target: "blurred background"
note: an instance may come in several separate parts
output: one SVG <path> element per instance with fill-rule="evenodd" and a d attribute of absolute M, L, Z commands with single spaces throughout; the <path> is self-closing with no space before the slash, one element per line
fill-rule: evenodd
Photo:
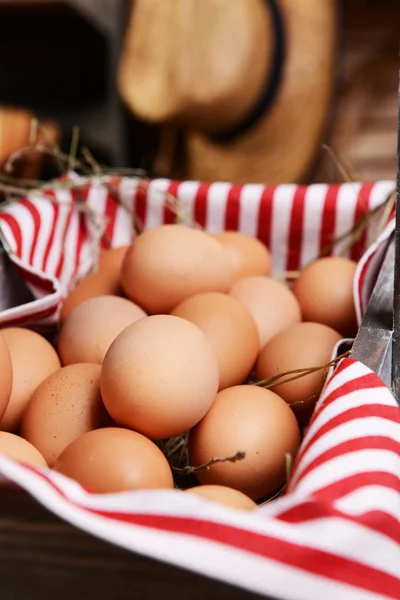
<path fill-rule="evenodd" d="M 146 123 L 125 106 L 118 91 L 116 76 L 126 36 L 131 34 L 128 27 L 135 4 L 129 0 L 0 0 L 0 104 L 3 108 L 0 114 L 0 160 L 2 164 L 14 152 L 32 142 L 31 115 L 36 115 L 43 124 L 43 134 L 49 144 L 58 143 L 63 151 L 69 152 L 73 127 L 78 124 L 81 143 L 89 148 L 98 161 L 112 167 L 144 168 L 151 176 L 176 175 L 157 159 L 164 130 L 163 125 Z M 343 160 L 351 177 L 358 180 L 393 179 L 395 175 L 397 128 L 398 49 L 400 25 L 400 8 L 397 0 L 348 0 L 336 3 L 338 12 L 337 29 L 338 39 L 333 77 L 333 94 L 323 138 L 318 146 L 312 168 L 296 176 L 296 182 L 324 181 L 331 182 L 342 181 L 343 177 L 329 154 L 322 147 L 322 143 L 327 143 L 336 156 Z M 45 178 L 57 175 L 53 161 L 41 160 L 40 175 L 23 156 L 20 174 Z"/>

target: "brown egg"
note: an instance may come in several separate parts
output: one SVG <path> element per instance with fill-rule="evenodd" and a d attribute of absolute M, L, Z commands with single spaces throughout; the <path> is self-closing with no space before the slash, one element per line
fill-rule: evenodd
<path fill-rule="evenodd" d="M 174 316 L 164 315 L 156 315 L 139 320 L 124 330 L 111 345 L 104 359 L 101 375 L 101 392 L 107 410 L 116 423 L 133 429 L 154 439 L 163 439 L 184 433 L 192 427 L 203 417 L 210 407 L 217 393 L 219 372 L 217 358 L 204 333 L 192 323 Z"/>
<path fill-rule="evenodd" d="M 11 397 L 5 413 L 0 422 L 0 430 L 14 432 L 18 430 L 22 414 L 33 393 L 41 382 L 61 367 L 60 361 L 54 348 L 44 337 L 28 329 L 15 327 L 3 329 L 1 332 L 6 342 L 10 352 L 14 376 Z"/>
<path fill-rule="evenodd" d="M 226 250 L 234 266 L 234 280 L 254 275 L 269 275 L 271 268 L 271 256 L 266 246 L 258 239 L 240 232 L 234 231 L 227 231 L 218 233 L 212 235 Z"/>
<path fill-rule="evenodd" d="M 165 457 L 154 443 L 139 433 L 119 428 L 106 428 L 84 434 L 69 445 L 58 458 L 54 467 L 55 470 L 75 480 L 90 491 L 100 493 L 108 493 L 131 490 L 162 488 L 173 488 L 173 479 L 171 470 Z"/>
<path fill-rule="evenodd" d="M 140 234 L 125 256 L 121 272 L 121 282 L 124 290 L 129 298 L 140 305 L 148 314 L 168 313 L 178 304 L 194 294 L 211 291 L 227 292 L 233 283 L 233 266 L 227 254 L 220 244 L 210 236 L 202 231 L 181 225 L 163 225 Z"/>
<path fill-rule="evenodd" d="M 58 348 L 61 359 L 64 365 L 81 362 L 102 363 L 106 353 L 111 344 L 120 332 L 135 321 L 146 316 L 145 312 L 135 304 L 127 299 L 114 296 L 99 296 L 87 300 L 75 308 L 65 321 L 61 329 L 58 342 Z"/>
<path fill-rule="evenodd" d="M 2 454 L 27 465 L 34 466 L 47 467 L 47 464 L 44 458 L 34 446 L 24 439 L 14 434 L 2 431 L 0 434 L 0 454 Z"/>
<path fill-rule="evenodd" d="M 319 366 L 324 364 L 331 360 L 334 346 L 341 338 L 340 334 L 325 325 L 314 323 L 299 323 L 275 335 L 266 345 L 260 353 L 256 367 L 258 380 L 264 380 L 283 372 Z M 326 370 L 323 369 L 289 382 L 274 386 L 272 389 L 284 399 L 288 404 L 299 403 L 305 403 L 307 407 L 312 409 L 322 388 L 326 375 Z"/>
<path fill-rule="evenodd" d="M 11 396 L 13 381 L 13 371 L 11 359 L 7 344 L 2 334 L 0 332 L 0 420 L 1 420 L 7 408 Z"/>
<path fill-rule="evenodd" d="M 318 322 L 329 326 L 338 331 L 345 337 L 353 337 L 357 330 L 357 325 L 353 292 L 353 283 L 357 266 L 355 262 L 347 258 L 337 257 L 328 257 L 319 259 L 302 269 L 300 275 L 293 285 L 293 292 L 296 296 L 300 304 L 304 321 Z"/>
<path fill-rule="evenodd" d="M 225 486 L 217 485 L 200 485 L 195 487 L 187 489 L 184 493 L 188 493 L 200 496 L 226 506 L 240 510 L 252 510 L 257 507 L 256 503 L 240 491 Z"/>
<path fill-rule="evenodd" d="M 222 462 L 213 464 L 209 469 L 196 473 L 197 479 L 203 484 L 223 485 L 239 490 L 254 500 L 262 498 L 277 490 L 284 483 L 286 475 L 286 454 L 296 455 L 300 442 L 300 432 L 295 416 L 286 403 L 276 393 L 251 385 L 246 385 L 229 388 L 219 392 L 210 410 L 198 425 L 189 434 L 189 447 L 190 465 L 199 466 L 216 457 L 232 457 L 238 452 L 245 452 L 245 458 L 237 462 Z"/>
<path fill-rule="evenodd" d="M 185 319 L 197 325 L 205 334 L 217 356 L 219 365 L 219 390 L 223 389 L 246 381 L 255 363 L 259 347 L 259 339 L 256 325 L 249 312 L 241 303 L 231 296 L 215 292 L 194 295 L 180 304 L 173 310 L 171 314 Z"/>
<path fill-rule="evenodd" d="M 99 261 L 98 271 L 90 273 L 83 279 L 77 285 L 64 301 L 60 315 L 62 323 L 77 306 L 87 299 L 103 295 L 121 295 L 120 278 L 120 273 L 122 262 L 127 250 L 128 246 L 120 247 L 104 251 Z"/>
<path fill-rule="evenodd" d="M 300 306 L 296 298 L 286 285 L 272 278 L 263 276 L 245 277 L 235 282 L 229 293 L 244 305 L 248 310 L 252 316 L 258 329 L 260 344 L 260 349 L 278 332 L 301 321 L 301 313 Z"/>
<path fill-rule="evenodd" d="M 99 262 L 99 271 L 103 271 L 108 270 L 119 274 L 125 255 L 127 251 L 130 246 L 128 245 L 112 248 L 103 251 L 100 257 Z"/>
<path fill-rule="evenodd" d="M 105 412 L 100 393 L 100 365 L 88 364 L 73 364 L 58 370 L 41 383 L 33 395 L 22 416 L 21 427 L 21 435 L 35 446 L 43 455 L 49 466 L 52 466 L 59 455 L 70 443 L 81 435 L 102 426 L 105 420 Z"/>

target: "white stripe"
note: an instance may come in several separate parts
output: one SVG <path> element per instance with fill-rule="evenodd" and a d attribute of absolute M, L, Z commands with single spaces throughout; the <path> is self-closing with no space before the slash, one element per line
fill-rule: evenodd
<path fill-rule="evenodd" d="M 257 237 L 259 217 L 260 207 L 262 196 L 265 190 L 265 186 L 258 184 L 249 184 L 243 186 L 240 196 L 239 209 L 238 230 L 241 232 L 254 237 Z"/>
<path fill-rule="evenodd" d="M 301 267 L 318 257 L 320 250 L 320 235 L 322 224 L 322 219 L 324 206 L 324 202 L 328 188 L 326 184 L 317 184 L 308 186 L 305 194 L 304 203 L 303 238 L 300 262 Z"/>
<path fill-rule="evenodd" d="M 4 209 L 4 212 L 13 216 L 21 229 L 21 258 L 24 263 L 29 263 L 30 252 L 34 244 L 34 224 L 33 217 L 29 210 L 25 206 L 18 202 L 15 202 Z"/>
<path fill-rule="evenodd" d="M 294 185 L 281 185 L 276 188 L 273 202 L 270 250 L 272 256 L 273 272 L 274 275 L 279 275 L 286 270 L 288 251 L 290 243 L 289 235 L 290 233 L 290 223 L 294 197 L 297 187 Z"/>
<path fill-rule="evenodd" d="M 307 575 L 296 569 L 218 544 L 180 534 L 169 534 L 158 530 L 154 531 L 125 523 L 112 522 L 83 511 L 67 502 L 48 485 L 29 471 L 21 472 L 21 465 L 13 464 L 14 480 L 21 479 L 22 474 L 26 488 L 47 507 L 53 512 L 77 526 L 124 547 L 210 575 L 265 593 L 279 593 L 288 598 L 292 598 L 293 584 L 292 573 L 301 575 L 305 586 L 307 582 L 312 586 L 306 590 L 303 585 L 304 596 L 294 596 L 301 598 L 322 598 L 320 584 L 329 583 L 321 578 Z M 371 554 L 375 560 L 375 554 L 386 555 L 389 546 L 388 541 L 378 534 L 372 534 L 365 528 L 335 519 L 334 526 L 330 525 L 333 519 L 317 520 L 321 525 L 315 535 L 315 544 L 310 544 L 314 527 L 314 523 L 296 525 L 275 521 L 263 521 L 265 533 L 289 542 L 297 543 L 324 550 L 339 545 L 340 550 L 339 554 L 358 561 L 367 554 L 366 565 L 371 563 Z M 384 572 L 391 572 L 391 564 L 397 565 L 399 549 L 391 544 L 390 549 L 390 565 L 384 564 Z M 10 463 L 0 459 L 1 471 L 7 473 Z M 351 537 L 353 542 L 343 549 L 343 542 Z M 333 587 L 337 592 L 342 585 L 335 583 Z M 348 592 L 355 590 L 349 586 L 344 586 Z M 281 578 L 281 569 L 286 573 L 286 577 Z M 368 546 L 365 537 L 369 533 Z M 314 588 L 315 596 L 309 596 Z M 361 536 L 363 543 L 357 544 Z M 269 576 L 267 570 L 269 565 L 271 569 Z M 302 553 L 308 553 L 306 547 Z M 234 562 L 238 555 L 238 563 Z M 369 597 L 364 594 L 361 598 Z"/>
<path fill-rule="evenodd" d="M 52 203 L 49 199 L 30 197 L 28 198 L 38 211 L 40 216 L 40 226 L 36 238 L 35 249 L 32 262 L 32 266 L 38 271 L 43 272 L 45 254 L 50 235 L 51 235 L 53 218 L 53 208 Z"/>
<path fill-rule="evenodd" d="M 334 503 L 336 508 L 350 515 L 359 516 L 371 511 L 381 510 L 394 518 L 399 521 L 400 503 L 400 493 L 392 489 L 382 486 L 377 486 L 370 485 L 361 488 L 341 498 Z"/>
<path fill-rule="evenodd" d="M 178 188 L 177 195 L 179 202 L 181 222 L 186 225 L 191 226 L 195 221 L 195 213 L 196 195 L 199 188 L 199 182 L 193 181 L 185 181 L 180 184 Z"/>
<path fill-rule="evenodd" d="M 134 214 L 135 212 L 135 201 L 137 192 L 138 184 L 138 180 L 133 178 L 123 178 L 121 181 L 118 189 L 119 199 L 122 205 L 126 208 L 128 212 Z"/>
<path fill-rule="evenodd" d="M 166 192 L 171 181 L 167 179 L 158 179 L 150 182 L 146 192 L 146 208 L 147 206 L 145 224 L 145 230 L 151 229 L 159 226 L 163 224 L 164 208 L 167 204 Z"/>
<path fill-rule="evenodd" d="M 295 488 L 296 495 L 308 496 L 324 488 L 329 485 L 351 476 L 376 471 L 392 474 L 400 473 L 400 457 L 393 452 L 387 450 L 375 449 L 366 449 L 346 453 L 345 455 L 336 457 L 315 468 L 299 480 Z"/>
<path fill-rule="evenodd" d="M 126 208 L 126 204 L 122 205 L 123 204 L 118 203 L 117 209 L 115 215 L 114 225 L 111 243 L 113 247 L 117 247 L 126 245 L 130 244 L 133 240 L 134 236 L 134 229 L 131 216 Z M 119 192 L 120 194 L 120 187 Z"/>
<path fill-rule="evenodd" d="M 325 398 L 344 384 L 352 380 L 354 381 L 359 378 L 372 372 L 362 363 L 360 362 L 354 362 L 348 364 L 344 369 L 338 372 L 336 371 L 333 376 L 328 382 L 321 397 L 317 403 L 317 408 L 324 404 Z"/>
<path fill-rule="evenodd" d="M 208 189 L 207 200 L 207 209 L 206 213 L 207 217 L 206 224 L 206 230 L 211 233 L 221 232 L 225 230 L 225 223 L 226 209 L 229 191 L 232 187 L 232 185 L 228 183 L 212 183 Z"/>
<path fill-rule="evenodd" d="M 383 436 L 387 438 L 400 441 L 400 426 L 389 420 L 377 417 L 367 417 L 349 421 L 337 426 L 312 443 L 302 457 L 291 479 L 290 489 L 294 488 L 297 481 L 306 467 L 325 452 L 344 442 L 371 436 Z"/>
<path fill-rule="evenodd" d="M 334 235 L 335 239 L 348 232 L 355 223 L 356 215 L 355 213 L 360 190 L 362 186 L 361 183 L 351 183 L 349 184 L 344 184 L 339 187 L 336 202 L 336 209 L 335 230 Z M 350 242 L 346 238 L 343 242 L 335 244 L 331 253 L 336 256 L 344 256 L 348 257 L 350 254 L 349 248 L 344 252 L 344 247 Z M 366 213 L 368 209 L 366 205 L 365 209 Z"/>
<path fill-rule="evenodd" d="M 108 191 L 106 187 L 100 183 L 96 182 L 91 185 L 88 192 L 86 204 L 95 212 L 100 215 L 104 215 L 106 211 L 106 207 L 108 195 Z M 90 217 L 89 220 L 90 223 Z"/>

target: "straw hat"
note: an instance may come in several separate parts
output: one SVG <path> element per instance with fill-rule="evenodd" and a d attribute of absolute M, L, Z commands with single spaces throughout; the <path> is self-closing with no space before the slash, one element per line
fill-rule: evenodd
<path fill-rule="evenodd" d="M 169 0 L 135 0 L 132 6 L 119 68 L 118 81 L 121 96 L 134 115 L 139 119 L 152 124 L 172 124 L 184 133 L 184 178 L 204 181 L 263 182 L 271 184 L 303 180 L 312 166 L 324 135 L 333 90 L 336 28 L 336 0 Z"/>

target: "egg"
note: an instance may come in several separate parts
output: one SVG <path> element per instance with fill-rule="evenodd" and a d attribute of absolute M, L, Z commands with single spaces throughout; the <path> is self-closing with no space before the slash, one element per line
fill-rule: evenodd
<path fill-rule="evenodd" d="M 221 462 L 211 465 L 209 470 L 197 471 L 196 476 L 201 484 L 227 486 L 238 490 L 255 500 L 268 496 L 283 485 L 286 475 L 286 454 L 296 455 L 300 442 L 299 426 L 293 413 L 287 404 L 276 393 L 251 385 L 244 385 L 225 389 L 219 393 L 207 414 L 189 434 L 189 452 L 190 464 L 195 467 L 203 465 L 213 458 L 232 457 L 238 452 L 245 452 L 245 459 L 235 462 Z"/>
<path fill-rule="evenodd" d="M 221 245 L 209 235 L 200 230 L 180 225 L 164 225 L 147 231 L 137 237 L 134 243 L 126 253 L 121 270 L 121 282 L 126 295 L 144 309 L 148 314 L 168 313 L 178 304 L 194 294 L 211 291 L 227 292 L 233 283 L 233 266 L 227 254 Z"/>
<path fill-rule="evenodd" d="M 330 361 L 335 345 L 341 338 L 340 334 L 324 324 L 307 322 L 297 324 L 275 335 L 265 346 L 259 356 L 256 367 L 257 376 L 258 380 L 264 380 L 283 372 L 320 366 Z M 313 408 L 324 383 L 326 375 L 326 369 L 322 369 L 286 383 L 275 385 L 272 389 L 288 403 L 293 405 L 299 418 L 302 422 L 307 421 L 311 414 Z"/>
<path fill-rule="evenodd" d="M 216 354 L 219 366 L 219 390 L 244 382 L 248 377 L 255 363 L 259 347 L 259 339 L 256 325 L 248 310 L 239 302 L 231 296 L 216 292 L 210 292 L 196 295 L 184 301 L 175 308 L 171 314 L 185 319 L 197 325 L 205 334 Z"/>
<path fill-rule="evenodd" d="M 32 466 L 47 467 L 47 464 L 44 458 L 34 446 L 24 439 L 12 433 L 1 431 L 0 434 L 0 454 L 2 454 L 20 462 Z"/>
<path fill-rule="evenodd" d="M 301 321 L 301 311 L 299 303 L 294 295 L 285 284 L 270 277 L 262 276 L 253 276 L 240 279 L 234 283 L 229 293 L 244 305 L 252 316 L 256 324 L 258 331 L 260 343 L 260 349 L 278 332 Z"/>
<path fill-rule="evenodd" d="M 357 330 L 357 324 L 353 291 L 353 284 L 357 266 L 356 262 L 347 258 L 337 257 L 325 257 L 317 260 L 302 269 L 299 276 L 293 286 L 293 291 L 300 304 L 304 321 L 312 321 L 327 325 L 338 331 L 345 337 L 353 337 Z"/>
<path fill-rule="evenodd" d="M 0 422 L 7 408 L 11 396 L 13 381 L 13 371 L 11 359 L 7 344 L 2 334 L 0 332 Z"/>
<path fill-rule="evenodd" d="M 100 365 L 82 363 L 66 366 L 53 373 L 40 384 L 33 395 L 22 416 L 20 433 L 24 438 L 35 446 L 43 455 L 49 466 L 52 466 L 59 455 L 70 443 L 81 435 L 94 429 L 101 427 L 105 421 L 105 410 L 100 393 Z"/>
<path fill-rule="evenodd" d="M 204 333 L 195 325 L 183 319 L 168 315 L 154 315 L 137 321 L 125 329 L 110 346 L 103 363 L 101 374 L 101 392 L 107 410 L 116 423 L 139 432 L 153 439 L 167 438 L 184 433 L 192 427 L 203 417 L 210 407 L 217 392 L 219 381 L 219 372 L 217 358 Z"/>
<path fill-rule="evenodd" d="M 165 457 L 154 443 L 141 434 L 121 428 L 105 428 L 84 434 L 69 445 L 59 457 L 54 466 L 55 470 L 75 480 L 90 491 L 100 493 L 110 493 L 128 490 L 151 489 L 163 488 L 168 489 L 173 488 L 173 479 L 171 470 Z"/>
<path fill-rule="evenodd" d="M 63 322 L 76 307 L 84 301 L 90 298 L 103 295 L 120 295 L 122 290 L 120 284 L 120 272 L 123 259 L 127 250 L 128 246 L 122 246 L 104 251 L 99 260 L 98 271 L 90 273 L 84 277 L 70 293 L 64 301 L 60 313 L 60 321 Z"/>
<path fill-rule="evenodd" d="M 199 485 L 184 491 L 184 493 L 188 494 L 196 495 L 226 506 L 239 510 L 252 510 L 257 507 L 256 503 L 240 491 L 225 486 L 217 485 Z"/>
<path fill-rule="evenodd" d="M 255 275 L 269 275 L 271 270 L 271 256 L 266 246 L 258 239 L 240 232 L 234 231 L 224 231 L 212 235 L 224 248 L 232 261 L 234 268 L 234 279 L 236 280 L 245 277 Z"/>
<path fill-rule="evenodd" d="M 0 330 L 6 342 L 10 353 L 14 376 L 10 400 L 4 415 L 0 422 L 0 430 L 14 432 L 18 430 L 22 414 L 33 393 L 40 383 L 51 374 L 61 367 L 60 360 L 53 346 L 43 337 L 37 333 L 28 329 L 15 327 Z"/>
<path fill-rule="evenodd" d="M 63 363 L 65 365 L 81 362 L 96 363 L 101 364 L 108 349 L 119 333 L 129 325 L 141 318 L 145 317 L 146 313 L 138 306 L 127 299 L 114 296 L 99 296 L 85 301 L 73 310 L 62 325 L 58 341 L 58 350 Z"/>

